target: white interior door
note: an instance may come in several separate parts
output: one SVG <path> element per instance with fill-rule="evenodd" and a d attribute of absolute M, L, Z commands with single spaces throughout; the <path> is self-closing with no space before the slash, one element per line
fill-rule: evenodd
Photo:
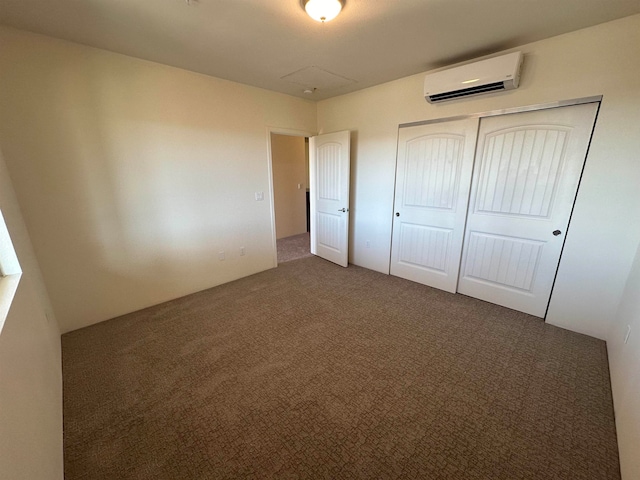
<path fill-rule="evenodd" d="M 347 268 L 348 262 L 349 204 L 350 165 L 350 131 L 343 131 L 334 133 L 315 136 L 310 138 L 309 145 L 310 175 L 310 220 L 311 253 Z"/>
<path fill-rule="evenodd" d="M 397 276 L 451 292 L 456 291 L 474 157 L 479 119 L 465 119 L 412 127 L 400 128 L 399 135 L 390 273 Z"/>
<path fill-rule="evenodd" d="M 545 315 L 590 139 L 598 104 L 585 104 L 537 111 L 483 118 L 480 124 L 458 292 L 541 317 Z"/>

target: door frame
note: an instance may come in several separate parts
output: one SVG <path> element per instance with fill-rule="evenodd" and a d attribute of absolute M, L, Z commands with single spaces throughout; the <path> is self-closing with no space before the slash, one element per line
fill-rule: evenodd
<path fill-rule="evenodd" d="M 272 239 L 272 268 L 276 268 L 278 264 L 277 261 L 277 245 L 276 234 L 274 189 L 273 180 L 273 171 L 271 134 L 284 135 L 288 136 L 303 137 L 307 138 L 318 135 L 318 133 L 305 130 L 301 130 L 267 126 L 267 130 L 266 134 L 267 138 L 267 155 L 268 169 L 269 187 L 268 196 L 270 204 L 271 229 Z"/>

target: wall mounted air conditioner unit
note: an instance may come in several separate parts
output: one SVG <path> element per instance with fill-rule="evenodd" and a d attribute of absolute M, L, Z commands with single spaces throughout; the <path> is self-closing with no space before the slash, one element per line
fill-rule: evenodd
<path fill-rule="evenodd" d="M 518 87 L 522 62 L 522 52 L 514 52 L 508 54 L 426 75 L 424 86 L 425 99 L 430 103 L 437 103 L 464 97 L 499 91 L 514 89 Z"/>

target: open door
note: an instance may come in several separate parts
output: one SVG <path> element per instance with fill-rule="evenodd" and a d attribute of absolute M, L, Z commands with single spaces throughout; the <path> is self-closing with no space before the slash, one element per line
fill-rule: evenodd
<path fill-rule="evenodd" d="M 310 227 L 311 253 L 347 268 L 348 262 L 349 200 L 350 168 L 350 131 L 343 131 L 334 133 L 315 136 L 310 138 L 309 145 L 310 175 L 310 209 L 311 223 Z"/>

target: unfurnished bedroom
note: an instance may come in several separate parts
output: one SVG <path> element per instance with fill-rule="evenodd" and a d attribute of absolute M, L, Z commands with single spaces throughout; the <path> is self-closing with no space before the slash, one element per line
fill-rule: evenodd
<path fill-rule="evenodd" d="M 640 478 L 640 221 L 640 2 L 636 0 L 486 0 L 375 2 L 360 0 L 189 0 L 89 1 L 0 0 L 0 478 L 14 480 L 335 479 L 632 480 Z"/>

